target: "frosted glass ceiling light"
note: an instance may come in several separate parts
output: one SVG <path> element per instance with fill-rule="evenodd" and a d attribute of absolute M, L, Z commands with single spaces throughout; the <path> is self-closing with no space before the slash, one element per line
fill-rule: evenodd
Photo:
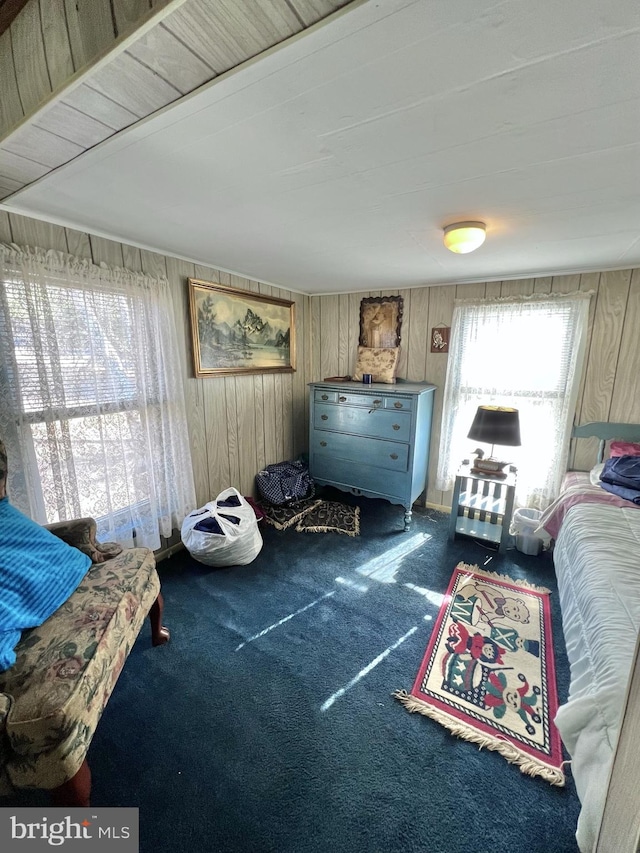
<path fill-rule="evenodd" d="M 485 233 L 486 227 L 484 223 L 472 221 L 466 222 L 455 223 L 445 227 L 444 232 L 444 245 L 453 252 L 462 254 L 472 252 L 483 244 L 486 235 Z"/>

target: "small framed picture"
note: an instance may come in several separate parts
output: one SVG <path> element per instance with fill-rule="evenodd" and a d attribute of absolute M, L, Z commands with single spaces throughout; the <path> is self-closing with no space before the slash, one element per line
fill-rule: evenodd
<path fill-rule="evenodd" d="M 403 311 L 403 298 L 399 296 L 387 296 L 383 297 L 371 297 L 360 300 L 360 337 L 359 342 L 361 346 L 372 348 L 391 348 L 400 346 L 400 335 Z"/>
<path fill-rule="evenodd" d="M 434 327 L 431 331 L 431 345 L 430 349 L 431 353 L 448 353 L 449 346 L 450 327 Z"/>
<path fill-rule="evenodd" d="M 293 372 L 295 368 L 295 327 L 294 302 L 195 279 L 188 279 L 194 370 L 195 377 L 274 372 Z"/>

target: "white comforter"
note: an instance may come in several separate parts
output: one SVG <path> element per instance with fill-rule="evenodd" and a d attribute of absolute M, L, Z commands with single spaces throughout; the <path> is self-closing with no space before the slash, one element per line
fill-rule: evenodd
<path fill-rule="evenodd" d="M 640 509 L 589 504 L 572 507 L 565 518 L 556 542 L 554 557 L 562 611 L 564 633 L 571 670 L 570 699 L 557 711 L 556 722 L 564 743 L 572 757 L 572 770 L 582 807 L 578 823 L 577 838 L 581 852 L 592 853 L 601 815 L 640 621 Z"/>

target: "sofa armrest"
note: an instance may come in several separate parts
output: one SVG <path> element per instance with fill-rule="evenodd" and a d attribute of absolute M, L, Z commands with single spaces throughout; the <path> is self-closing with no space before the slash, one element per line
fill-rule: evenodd
<path fill-rule="evenodd" d="M 97 543 L 96 538 L 96 523 L 94 518 L 88 518 L 76 519 L 44 525 L 49 531 L 70 545 L 77 548 L 90 557 L 93 563 L 101 563 L 121 553 L 123 548 L 115 543 Z"/>

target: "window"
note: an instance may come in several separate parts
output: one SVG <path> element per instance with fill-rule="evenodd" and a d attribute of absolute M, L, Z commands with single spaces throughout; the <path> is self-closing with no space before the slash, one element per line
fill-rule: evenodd
<path fill-rule="evenodd" d="M 510 301 L 459 301 L 454 311 L 443 410 L 437 486 L 444 490 L 451 489 L 456 470 L 464 457 L 469 457 L 476 445 L 466 438 L 478 405 L 489 404 L 516 407 L 520 413 L 522 447 L 501 449 L 501 458 L 509 458 L 518 468 L 517 503 L 544 509 L 557 494 L 566 466 L 571 428 L 582 366 L 589 300 L 589 293 L 527 297 Z"/>
<path fill-rule="evenodd" d="M 2 271 L 0 286 L 0 393 L 3 401 L 0 426 L 9 454 L 9 485 L 12 502 L 42 523 L 86 516 L 97 518 L 100 536 L 124 543 L 160 547 L 160 534 L 169 536 L 195 504 L 182 383 L 167 281 L 120 270 L 106 269 L 56 253 L 1 247 Z"/>

